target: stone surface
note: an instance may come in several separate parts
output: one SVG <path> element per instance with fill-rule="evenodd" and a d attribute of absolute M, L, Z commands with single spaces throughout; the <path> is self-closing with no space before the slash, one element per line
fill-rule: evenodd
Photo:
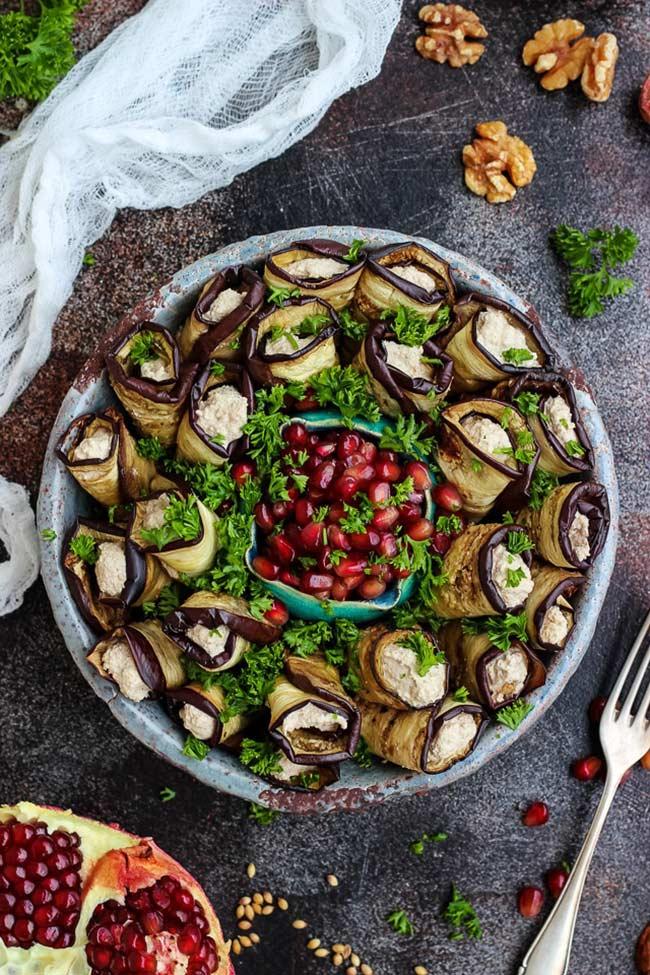
<path fill-rule="evenodd" d="M 563 696 L 534 733 L 476 776 L 438 794 L 387 805 L 362 814 L 336 814 L 317 820 L 285 818 L 264 829 L 248 820 L 244 804 L 215 794 L 161 762 L 127 735 L 84 683 L 54 626 L 41 584 L 34 587 L 21 611 L 0 622 L 1 802 L 22 799 L 73 806 L 78 812 L 112 820 L 155 839 L 202 878 L 230 934 L 234 900 L 254 887 L 244 874 L 247 861 L 257 863 L 256 885 L 288 896 L 294 913 L 311 921 L 306 932 L 297 931 L 278 913 L 257 926 L 263 943 L 236 963 L 240 973 L 325 972 L 328 963 L 306 958 L 306 934 L 352 942 L 377 973 L 393 975 L 424 963 L 430 972 L 510 975 L 538 926 L 515 913 L 516 890 L 524 883 L 540 883 L 547 868 L 575 857 L 601 789 L 569 778 L 570 760 L 593 749 L 585 710 L 592 695 L 607 690 L 648 603 L 650 538 L 648 383 L 650 288 L 648 189 L 649 128 L 640 122 L 635 107 L 637 89 L 650 68 L 650 14 L 644 2 L 541 4 L 482 2 L 476 8 L 491 35 L 480 63 L 460 71 L 425 62 L 414 53 L 417 5 L 408 1 L 379 79 L 337 102 L 315 133 L 283 155 L 179 212 L 121 213 L 105 238 L 92 247 L 98 264 L 80 273 L 74 294 L 59 318 L 51 360 L 0 427 L 0 472 L 36 489 L 47 436 L 62 395 L 101 334 L 142 295 L 167 279 L 176 268 L 226 243 L 259 232 L 317 222 L 367 223 L 425 235 L 480 260 L 534 302 L 589 378 L 612 436 L 621 485 L 622 533 L 617 568 L 593 647 Z M 637 769 L 616 801 L 593 864 L 578 924 L 571 971 L 575 975 L 632 975 L 635 938 L 648 920 L 647 847 L 650 776 Z M 547 244 L 548 231 L 562 221 L 583 225 L 632 225 L 642 242 L 630 269 L 637 287 L 601 317 L 588 322 L 568 319 L 563 299 L 565 277 Z M 613 96 L 605 106 L 586 102 L 576 84 L 563 93 L 545 94 L 519 58 L 522 45 L 542 23 L 568 14 L 583 20 L 591 34 L 611 29 L 619 38 L 621 54 Z M 460 152 L 477 121 L 500 117 L 535 150 L 539 174 L 510 204 L 493 208 L 464 189 Z M 473 901 L 486 931 L 481 943 L 450 943 L 440 914 L 453 882 Z M 143 0 L 92 0 L 80 18 L 77 47 L 84 52 L 126 16 L 139 10 Z M 551 823 L 536 831 L 520 826 L 520 809 L 540 797 L 551 806 Z M 408 842 L 423 831 L 447 830 L 448 843 L 428 847 L 421 859 L 408 853 Z M 397 906 L 406 910 L 418 929 L 415 938 L 401 938 L 383 920 Z M 0 125 L 16 122 L 15 107 L 0 105 Z M 163 805 L 158 792 L 167 785 L 178 795 Z M 324 881 L 330 870 L 341 880 L 336 890 Z"/>

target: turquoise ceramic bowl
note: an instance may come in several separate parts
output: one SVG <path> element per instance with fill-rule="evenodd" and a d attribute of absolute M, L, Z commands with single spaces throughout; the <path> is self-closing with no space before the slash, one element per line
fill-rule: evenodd
<path fill-rule="evenodd" d="M 347 619 L 359 624 L 367 623 L 380 618 L 389 611 L 409 599 L 416 581 L 414 576 L 399 581 L 376 600 L 324 601 L 295 589 L 283 583 L 264 579 L 254 570 L 252 562 L 258 552 L 259 537 L 262 533 L 254 526 L 252 536 L 252 542 L 246 556 L 246 563 L 250 572 L 279 599 L 284 603 L 292 616 L 309 621 L 322 620 Z M 319 431 L 339 428 L 346 429 L 338 413 L 327 411 L 312 411 L 295 416 L 310 430 Z M 391 425 L 388 419 L 373 422 L 355 417 L 353 428 L 377 440 L 385 429 Z M 433 517 L 435 507 L 429 491 L 425 493 L 426 501 L 425 515 L 429 518 Z M 430 469 L 431 480 L 435 481 L 434 475 Z"/>

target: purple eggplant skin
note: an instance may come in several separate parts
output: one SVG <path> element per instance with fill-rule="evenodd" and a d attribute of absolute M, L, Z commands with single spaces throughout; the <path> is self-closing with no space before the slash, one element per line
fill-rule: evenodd
<path fill-rule="evenodd" d="M 192 361 L 201 364 L 206 363 L 215 347 L 219 346 L 251 316 L 257 312 L 263 304 L 266 289 L 263 281 L 252 269 L 244 265 L 226 267 L 215 276 L 210 287 L 199 300 L 194 310 L 194 315 L 199 322 L 206 326 L 207 330 L 203 335 L 199 336 L 192 347 L 189 357 Z M 243 284 L 248 290 L 241 305 L 219 322 L 212 322 L 204 316 L 220 293 L 224 290 L 240 288 Z"/>
<path fill-rule="evenodd" d="M 309 251 L 316 257 L 332 258 L 342 260 L 349 251 L 349 245 L 332 240 L 313 238 L 293 242 L 291 245 L 276 252 L 267 258 L 267 264 L 274 275 L 286 281 L 288 286 L 300 284 L 301 287 L 307 290 L 321 287 L 324 280 L 337 280 L 341 278 L 358 272 L 360 267 L 365 264 L 368 257 L 367 251 L 360 249 L 359 254 L 359 259 L 353 263 L 346 262 L 339 273 L 327 279 L 300 279 L 285 270 L 274 261 L 275 257 L 296 249 Z"/>
<path fill-rule="evenodd" d="M 215 607 L 197 607 L 174 609 L 163 621 L 163 631 L 182 648 L 189 658 L 194 660 L 202 667 L 211 670 L 221 667 L 229 661 L 235 649 L 236 637 L 240 636 L 252 643 L 264 645 L 274 642 L 280 638 L 281 628 L 262 620 L 257 620 Z M 223 653 L 213 657 L 186 636 L 186 631 L 196 624 L 201 624 L 212 630 L 224 625 L 230 632 Z"/>
<path fill-rule="evenodd" d="M 253 379 L 258 386 L 285 382 L 273 376 L 272 365 L 276 363 L 295 360 L 311 352 L 324 341 L 333 337 L 337 342 L 340 331 L 339 321 L 335 311 L 326 301 L 317 297 L 302 296 L 288 299 L 282 307 L 310 305 L 316 304 L 322 306 L 322 312 L 330 317 L 330 321 L 309 344 L 286 355 L 267 355 L 258 350 L 258 337 L 260 324 L 270 315 L 275 314 L 279 309 L 273 305 L 263 307 L 248 323 L 244 331 L 243 343 L 244 351 L 244 360 Z"/>
<path fill-rule="evenodd" d="M 575 568 L 581 570 L 589 568 L 594 562 L 602 550 L 609 530 L 611 518 L 609 504 L 605 488 L 596 482 L 578 482 L 563 504 L 559 519 L 560 545 L 567 560 L 573 564 L 574 554 L 569 538 L 569 531 L 576 513 L 583 513 L 589 521 L 589 534 L 590 556 L 582 562 L 575 564 Z"/>
<path fill-rule="evenodd" d="M 494 531 L 481 549 L 478 560 L 479 577 L 481 586 L 491 604 L 498 613 L 506 612 L 515 613 L 522 611 L 524 603 L 518 606 L 506 607 L 492 578 L 493 550 L 499 544 L 506 544 L 507 536 L 510 532 L 527 534 L 525 528 L 515 524 L 505 524 Z M 532 551 L 528 550 L 521 553 L 521 558 L 530 570 L 532 562 Z"/>
<path fill-rule="evenodd" d="M 198 370 L 198 364 L 190 362 L 181 362 L 179 349 L 172 333 L 158 323 L 146 321 L 138 322 L 126 335 L 121 336 L 105 356 L 105 363 L 111 379 L 116 383 L 154 402 L 164 404 L 176 404 L 186 399 Z M 155 332 L 162 336 L 171 344 L 174 369 L 177 378 L 171 387 L 169 381 L 160 382 L 127 374 L 116 356 L 126 343 L 130 341 L 137 332 Z"/>
<path fill-rule="evenodd" d="M 188 416 L 190 427 L 195 435 L 218 456 L 228 461 L 233 461 L 247 452 L 249 444 L 249 438 L 245 435 L 225 445 L 215 444 L 197 423 L 197 412 L 211 375 L 208 363 L 190 390 L 188 409 Z M 247 402 L 248 415 L 255 410 L 255 393 L 251 376 L 245 367 L 237 363 L 224 363 L 225 384 L 235 385 Z"/>
<path fill-rule="evenodd" d="M 375 378 L 386 390 L 390 396 L 398 402 L 403 413 L 407 414 L 419 412 L 414 404 L 404 395 L 404 391 L 425 396 L 431 393 L 442 394 L 450 387 L 453 375 L 453 362 L 432 339 L 423 344 L 424 355 L 430 358 L 439 358 L 443 364 L 436 368 L 433 382 L 421 377 L 410 377 L 387 363 L 384 347 L 384 341 L 398 341 L 388 321 L 376 321 L 369 326 L 364 342 L 364 350 L 366 361 Z"/>

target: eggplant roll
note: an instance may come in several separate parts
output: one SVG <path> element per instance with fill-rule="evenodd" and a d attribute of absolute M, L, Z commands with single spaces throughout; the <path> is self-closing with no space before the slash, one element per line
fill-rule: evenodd
<path fill-rule="evenodd" d="M 583 570 L 591 566 L 603 547 L 610 526 L 610 512 L 606 492 L 603 486 L 593 481 L 563 484 L 553 490 L 548 496 L 539 510 L 525 509 L 518 514 L 517 521 L 528 528 L 531 537 L 540 556 L 552 565 Z"/>
<path fill-rule="evenodd" d="M 241 333 L 246 323 L 261 307 L 264 301 L 265 287 L 260 277 L 250 268 L 240 265 L 225 268 L 214 276 L 204 287 L 196 304 L 179 333 L 178 342 L 182 357 L 203 364 L 210 358 L 229 361 L 241 361 Z"/>
<path fill-rule="evenodd" d="M 473 293 L 462 298 L 454 307 L 454 321 L 445 350 L 454 362 L 454 389 L 461 391 L 474 391 L 489 383 L 494 383 L 511 375 L 545 367 L 551 359 L 551 350 L 542 333 L 537 320 L 523 315 L 506 302 Z"/>
<path fill-rule="evenodd" d="M 527 626 L 529 637 L 533 646 L 548 652 L 559 652 L 566 645 L 575 623 L 572 601 L 586 579 L 580 573 L 547 565 L 543 565 L 533 569 L 534 588 L 526 604 Z"/>
<path fill-rule="evenodd" d="M 332 308 L 325 301 L 302 297 L 290 299 L 279 307 L 266 307 L 249 322 L 244 337 L 245 361 L 254 380 L 261 385 L 291 381 L 303 382 L 322 370 L 339 363 L 336 341 L 339 330 L 338 319 Z"/>
<path fill-rule="evenodd" d="M 339 780 L 340 776 L 340 765 L 335 763 L 320 765 L 306 765 L 293 762 L 280 750 L 278 750 L 280 770 L 266 777 L 269 782 L 282 788 L 294 791 L 317 792 Z"/>
<path fill-rule="evenodd" d="M 518 507 L 524 502 L 539 453 L 538 448 L 524 417 L 513 407 L 492 399 L 475 398 L 449 407 L 442 412 L 437 459 L 445 478 L 456 486 L 463 500 L 463 509 L 474 519 L 481 519 L 491 510 L 499 499 L 507 506 Z"/>
<path fill-rule="evenodd" d="M 449 664 L 445 661 L 434 664 L 422 676 L 419 672 L 419 658 L 415 649 L 409 645 L 409 638 L 416 634 L 431 644 L 432 653 L 439 653 L 440 649 L 433 634 L 429 631 L 404 629 L 392 630 L 382 624 L 362 630 L 356 650 L 358 671 L 361 681 L 360 693 L 364 700 L 402 710 L 439 707 L 446 696 L 449 688 Z"/>
<path fill-rule="evenodd" d="M 100 523 L 79 517 L 68 536 L 63 563 L 64 573 L 76 604 L 87 622 L 96 630 L 107 631 L 125 621 L 129 607 L 142 605 L 146 601 L 157 599 L 161 591 L 171 580 L 164 568 L 154 557 L 140 550 L 128 539 L 125 529 L 119 526 Z M 85 542 L 88 556 L 85 561 L 71 550 L 70 544 L 80 536 L 86 536 L 93 541 Z"/>
<path fill-rule="evenodd" d="M 382 311 L 389 309 L 396 310 L 402 305 L 417 312 L 430 321 L 443 304 L 454 304 L 455 293 L 449 264 L 420 244 L 408 241 L 395 245 L 390 245 L 372 252 L 363 270 L 354 295 L 353 310 L 354 316 L 371 320 L 378 319 Z"/>
<path fill-rule="evenodd" d="M 106 356 L 106 364 L 113 389 L 143 436 L 157 436 L 164 445 L 169 446 L 175 441 L 177 428 L 198 368 L 196 364 L 181 361 L 178 345 L 172 333 L 154 322 L 141 322 L 118 340 Z"/>
<path fill-rule="evenodd" d="M 337 670 L 326 662 L 325 658 L 317 654 L 308 658 L 288 657 L 285 662 L 286 675 L 278 678 L 266 701 L 271 713 L 269 732 L 291 762 L 302 766 L 336 763 L 352 757 L 358 744 L 360 731 L 360 716 L 358 706 L 344 691 Z"/>
<path fill-rule="evenodd" d="M 516 536 L 526 533 L 521 525 L 470 524 L 461 535 L 454 539 L 443 560 L 443 568 L 448 580 L 437 589 L 431 608 L 433 614 L 445 619 L 482 616 L 521 611 L 533 587 L 530 550 L 515 554 L 518 547 Z"/>
<path fill-rule="evenodd" d="M 588 473 L 593 469 L 593 449 L 579 413 L 573 386 L 563 375 L 545 373 L 541 375 L 527 373 L 516 378 L 498 384 L 492 391 L 492 396 L 511 403 L 524 412 L 540 450 L 538 464 L 540 468 L 559 476 Z"/>
<path fill-rule="evenodd" d="M 253 617 L 245 600 L 228 595 L 209 592 L 195 592 L 180 607 L 169 614 L 162 623 L 165 633 L 179 645 L 188 657 L 200 665 L 203 669 L 215 672 L 232 668 L 239 663 L 252 644 L 269 644 L 281 636 L 281 629 L 265 621 Z"/>
<path fill-rule="evenodd" d="M 546 669 L 543 663 L 526 643 L 514 639 L 506 651 L 494 646 L 486 634 L 464 634 L 460 623 L 455 621 L 444 626 L 440 632 L 439 638 L 451 665 L 455 685 L 465 687 L 472 699 L 480 701 L 488 710 L 495 710 L 511 703 L 527 693 L 544 684 L 546 679 Z"/>
<path fill-rule="evenodd" d="M 130 538 L 138 548 L 150 552 L 161 561 L 172 577 L 177 577 L 181 572 L 193 577 L 200 574 L 212 566 L 219 544 L 216 526 L 218 518 L 198 498 L 179 489 L 169 490 L 156 493 L 149 498 L 134 503 L 128 531 Z M 181 538 L 174 534 L 171 524 L 173 520 L 174 502 L 179 500 L 190 504 L 189 515 L 196 507 L 196 535 L 192 538 Z M 159 531 L 159 542 L 152 541 L 143 532 Z M 166 541 L 166 533 L 171 534 L 171 540 Z"/>
<path fill-rule="evenodd" d="M 177 689 L 169 691 L 166 695 L 167 708 L 178 723 L 190 734 L 196 738 L 207 743 L 212 748 L 216 747 L 242 731 L 250 721 L 250 715 L 237 715 L 226 721 L 221 718 L 226 706 L 226 699 L 222 688 L 216 685 L 206 689 L 199 683 L 191 683 Z"/>
<path fill-rule="evenodd" d="M 363 701 L 360 702 L 362 717 L 362 735 L 371 752 L 382 759 L 417 772 L 436 773 L 444 771 L 465 757 L 473 750 L 487 716 L 480 704 L 471 701 L 458 703 L 448 696 L 438 710 L 426 709 L 405 711 Z"/>
<path fill-rule="evenodd" d="M 126 503 L 147 493 L 152 479 L 157 474 L 154 463 L 138 454 L 134 440 L 128 430 L 120 411 L 108 407 L 104 412 L 85 414 L 74 420 L 57 444 L 56 451 L 58 457 L 82 488 L 101 504 L 107 507 Z"/>
<path fill-rule="evenodd" d="M 248 440 L 242 431 L 254 406 L 254 390 L 250 376 L 244 367 L 235 363 L 227 365 L 215 362 L 206 367 L 191 389 L 187 409 L 180 423 L 177 433 L 177 455 L 195 463 L 207 462 L 218 466 L 239 456 L 248 447 Z"/>
<path fill-rule="evenodd" d="M 337 311 L 348 305 L 352 299 L 366 259 L 366 252 L 361 250 L 356 261 L 348 262 L 343 258 L 350 250 L 349 245 L 326 239 L 313 239 L 294 242 L 288 247 L 276 252 L 267 259 L 264 271 L 264 281 L 269 288 L 298 289 L 303 296 L 322 299 Z"/>
<path fill-rule="evenodd" d="M 420 346 L 409 346 L 399 342 L 389 322 L 379 320 L 369 327 L 355 361 L 358 370 L 367 373 L 372 391 L 382 412 L 394 417 L 404 414 L 433 412 L 449 391 L 452 381 L 453 365 L 450 359 L 431 339 Z"/>
<path fill-rule="evenodd" d="M 181 649 L 165 635 L 159 623 L 153 619 L 119 627 L 97 643 L 88 656 L 89 661 L 101 675 L 115 683 L 123 696 L 134 702 L 160 696 L 166 692 L 182 686 L 185 680 Z"/>

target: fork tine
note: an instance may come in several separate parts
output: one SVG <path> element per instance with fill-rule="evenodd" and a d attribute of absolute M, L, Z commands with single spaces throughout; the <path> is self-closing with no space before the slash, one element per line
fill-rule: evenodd
<path fill-rule="evenodd" d="M 650 611 L 646 616 L 632 647 L 621 670 L 618 678 L 609 697 L 604 713 L 607 717 L 612 718 L 618 701 L 622 694 L 623 688 L 628 677 L 633 664 L 642 645 L 650 629 Z"/>
<path fill-rule="evenodd" d="M 645 692 L 639 707 L 634 719 L 642 722 L 647 722 L 647 714 L 650 707 L 650 684 Z"/>
<path fill-rule="evenodd" d="M 620 717 L 626 717 L 630 715 L 636 697 L 640 689 L 650 664 L 650 646 L 646 652 L 632 684 L 624 702 L 621 702 Z"/>

